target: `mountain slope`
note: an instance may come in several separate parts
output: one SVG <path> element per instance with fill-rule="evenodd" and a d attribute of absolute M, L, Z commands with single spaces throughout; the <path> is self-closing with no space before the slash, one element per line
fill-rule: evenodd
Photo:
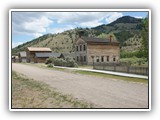
<path fill-rule="evenodd" d="M 24 51 L 26 48 L 31 46 L 36 47 L 47 47 L 51 48 L 54 52 L 73 52 L 75 49 L 74 44 L 76 41 L 78 37 L 78 31 L 83 30 L 85 34 L 85 36 L 100 37 L 104 38 L 106 34 L 106 38 L 110 34 L 114 35 L 114 38 L 119 41 L 122 47 L 123 47 L 124 44 L 126 40 L 135 36 L 135 35 L 139 35 L 140 32 L 142 28 L 142 22 L 141 24 L 142 19 L 139 19 L 128 16 L 124 16 L 124 17 L 119 18 L 115 21 L 111 23 L 106 25 L 102 25 L 92 28 L 77 28 L 72 30 L 68 30 L 64 32 L 56 34 L 47 34 L 32 40 L 31 41 L 18 46 L 17 47 L 12 49 L 12 53 L 15 54 L 21 51 Z M 138 39 L 137 41 L 139 41 Z"/>

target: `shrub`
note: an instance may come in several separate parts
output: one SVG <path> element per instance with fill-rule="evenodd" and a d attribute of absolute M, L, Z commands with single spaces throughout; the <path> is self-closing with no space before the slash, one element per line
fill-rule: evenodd
<path fill-rule="evenodd" d="M 53 58 L 48 58 L 45 62 L 46 64 L 54 64 L 55 66 L 59 66 L 72 67 L 78 67 L 78 63 L 77 65 L 74 60 L 72 58 L 68 57 L 64 60 L 65 59 L 59 58 L 55 58 L 51 57 Z M 51 65 L 47 65 L 49 66 Z"/>
<path fill-rule="evenodd" d="M 66 67 L 78 67 L 78 66 L 75 62 L 71 57 L 66 57 Z"/>
<path fill-rule="evenodd" d="M 53 63 L 52 65 L 51 63 L 46 66 L 51 68 L 52 66 L 53 68 Z"/>
<path fill-rule="evenodd" d="M 45 62 L 45 64 L 48 64 L 53 63 L 53 58 L 51 57 L 49 58 L 47 58 Z"/>

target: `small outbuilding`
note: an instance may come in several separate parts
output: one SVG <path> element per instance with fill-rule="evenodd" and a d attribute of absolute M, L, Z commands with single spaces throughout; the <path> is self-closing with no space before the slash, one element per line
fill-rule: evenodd
<path fill-rule="evenodd" d="M 25 51 L 21 52 L 19 54 L 19 62 L 27 62 L 27 58 L 26 53 Z"/>
<path fill-rule="evenodd" d="M 15 62 L 15 56 L 12 56 L 12 62 Z"/>

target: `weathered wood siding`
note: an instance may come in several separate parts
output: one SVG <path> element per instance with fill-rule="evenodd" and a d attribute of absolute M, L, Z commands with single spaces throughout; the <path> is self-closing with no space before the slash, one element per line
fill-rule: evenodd
<path fill-rule="evenodd" d="M 35 62 L 38 63 L 45 63 L 45 62 L 47 58 L 35 58 Z"/>
<path fill-rule="evenodd" d="M 107 44 L 98 44 L 100 45 L 94 44 L 88 44 L 87 47 L 87 55 L 88 63 L 93 63 L 93 59 L 95 63 L 96 61 L 97 63 L 97 59 L 99 59 L 99 62 L 120 62 L 119 61 L 120 50 L 119 45 Z M 108 55 L 108 59 L 107 61 L 107 57 Z M 114 60 L 115 57 L 115 61 Z"/>
<path fill-rule="evenodd" d="M 50 53 L 50 51 L 45 52 L 47 51 L 30 51 L 26 50 L 27 58 L 27 62 L 36 62 L 34 63 L 38 62 L 36 58 L 35 53 L 39 53 L 37 52 L 42 53 Z M 43 61 L 45 60 L 40 60 Z"/>

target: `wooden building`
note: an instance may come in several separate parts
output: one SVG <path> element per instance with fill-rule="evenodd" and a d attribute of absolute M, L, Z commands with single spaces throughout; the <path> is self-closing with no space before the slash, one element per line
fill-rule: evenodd
<path fill-rule="evenodd" d="M 90 37 L 86 37 L 80 36 L 75 45 L 76 51 L 75 49 L 76 62 L 79 64 L 90 64 L 90 65 L 94 63 L 111 63 L 115 63 L 119 62 L 120 52 L 119 42 L 115 41 L 117 40 L 112 40 L 112 36 L 111 35 L 109 39 L 96 38 Z"/>
<path fill-rule="evenodd" d="M 36 63 L 37 62 L 36 53 L 50 53 L 53 51 L 49 48 L 41 47 L 29 47 L 26 49 L 27 61 L 28 62 L 32 62 Z"/>
<path fill-rule="evenodd" d="M 35 62 L 40 63 L 44 63 L 45 62 L 47 58 L 52 57 L 59 58 L 63 58 L 64 60 L 64 58 L 63 54 L 59 53 L 35 53 Z"/>
<path fill-rule="evenodd" d="M 27 58 L 26 53 L 25 51 L 21 52 L 19 54 L 19 62 L 27 62 Z"/>
<path fill-rule="evenodd" d="M 12 62 L 15 62 L 15 56 L 12 56 Z"/>

